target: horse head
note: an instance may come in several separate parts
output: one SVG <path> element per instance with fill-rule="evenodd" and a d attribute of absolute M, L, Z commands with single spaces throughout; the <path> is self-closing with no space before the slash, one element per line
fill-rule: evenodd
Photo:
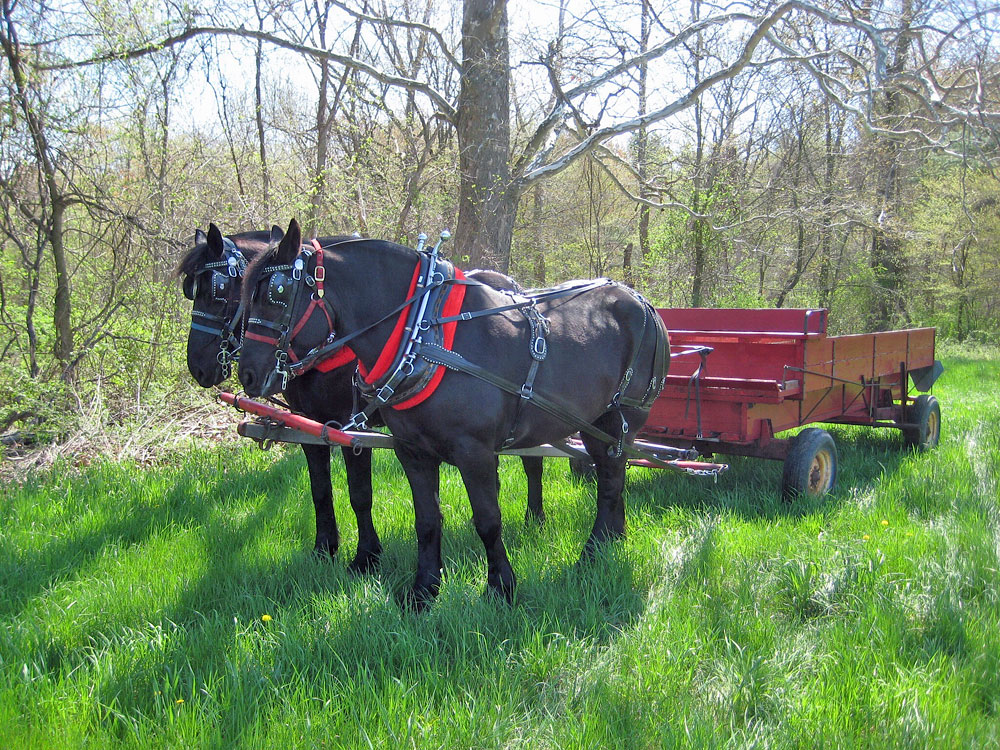
<path fill-rule="evenodd" d="M 214 222 L 206 235 L 201 229 L 196 231 L 194 247 L 189 251 L 179 266 L 178 273 L 181 277 L 184 296 L 193 303 L 192 318 L 187 344 L 187 360 L 189 371 L 202 388 L 217 385 L 228 377 L 239 348 L 238 330 L 242 325 L 239 308 L 242 275 L 252 251 L 246 245 L 241 250 L 232 239 L 223 236 Z M 242 239 L 253 238 L 258 232 L 236 236 Z"/>
<path fill-rule="evenodd" d="M 303 246 L 301 229 L 296 220 L 291 219 L 286 233 L 276 226 L 272 227 L 269 250 L 248 267 L 242 300 L 249 312 L 238 376 L 248 394 L 258 396 L 269 395 L 285 389 L 292 374 L 292 368 L 308 352 L 333 339 L 336 314 L 326 294 L 322 244 L 317 240 Z M 338 241 L 351 238 L 333 238 Z"/>

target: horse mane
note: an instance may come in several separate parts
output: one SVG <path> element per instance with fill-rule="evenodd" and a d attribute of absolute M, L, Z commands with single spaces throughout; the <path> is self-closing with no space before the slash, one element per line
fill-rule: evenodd
<path fill-rule="evenodd" d="M 268 248 L 270 233 L 266 231 L 249 231 L 228 236 L 241 251 L 250 260 L 264 253 Z M 208 242 L 202 242 L 196 244 L 183 256 L 178 265 L 175 274 L 180 277 L 197 273 L 209 262 L 218 258 L 208 258 Z"/>

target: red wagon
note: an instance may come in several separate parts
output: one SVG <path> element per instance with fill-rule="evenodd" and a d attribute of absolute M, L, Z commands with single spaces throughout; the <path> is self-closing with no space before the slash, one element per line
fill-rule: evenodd
<path fill-rule="evenodd" d="M 789 440 L 776 437 L 780 432 L 813 423 L 853 424 L 902 429 L 905 442 L 923 451 L 937 444 L 940 431 L 940 407 L 932 395 L 910 396 L 910 389 L 927 392 L 944 368 L 935 359 L 935 329 L 927 328 L 836 336 L 827 336 L 827 311 L 822 309 L 659 309 L 670 335 L 672 349 L 712 350 L 710 355 L 675 358 L 666 383 L 640 436 L 647 441 L 679 447 L 693 447 L 706 456 L 717 454 L 752 456 L 784 461 L 782 494 L 785 499 L 800 493 L 821 494 L 833 486 L 838 466 L 834 441 L 824 429 L 808 428 Z"/>

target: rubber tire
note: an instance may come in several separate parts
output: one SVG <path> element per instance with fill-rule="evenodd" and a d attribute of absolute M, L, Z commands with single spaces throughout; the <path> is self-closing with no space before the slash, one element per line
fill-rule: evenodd
<path fill-rule="evenodd" d="M 902 430 L 906 445 L 911 447 L 920 452 L 926 452 L 936 447 L 939 443 L 941 424 L 941 414 L 938 400 L 933 395 L 920 394 L 906 411 L 906 421 L 914 423 L 919 426 L 912 428 L 906 428 Z"/>
<path fill-rule="evenodd" d="M 829 491 L 835 485 L 837 470 L 837 452 L 833 438 L 826 430 L 819 428 L 806 428 L 793 438 L 791 448 L 784 462 L 781 492 L 782 500 L 789 502 L 802 495 L 818 497 Z"/>

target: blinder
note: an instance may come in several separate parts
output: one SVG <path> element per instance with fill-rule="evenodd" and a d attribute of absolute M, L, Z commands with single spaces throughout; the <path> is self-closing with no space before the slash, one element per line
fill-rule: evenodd
<path fill-rule="evenodd" d="M 293 279 L 289 275 L 284 272 L 279 270 L 274 272 L 269 278 L 267 290 L 267 300 L 269 304 L 287 308 L 292 296 Z"/>

